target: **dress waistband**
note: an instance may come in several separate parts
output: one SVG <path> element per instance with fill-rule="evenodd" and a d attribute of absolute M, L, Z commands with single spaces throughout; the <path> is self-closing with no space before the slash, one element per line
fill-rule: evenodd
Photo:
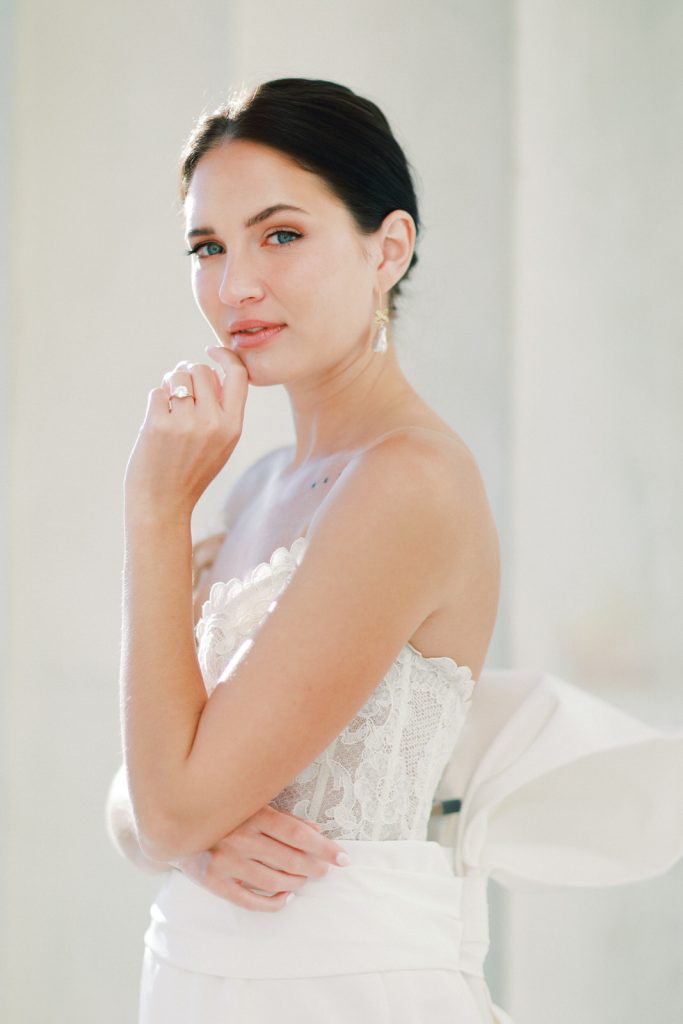
<path fill-rule="evenodd" d="M 176 870 L 168 875 L 151 909 L 151 922 L 144 940 L 157 955 L 183 969 L 225 977 L 256 978 L 306 977 L 417 968 L 454 970 L 483 977 L 483 964 L 489 945 L 486 877 L 454 875 L 449 851 L 435 841 L 409 840 L 370 841 L 338 840 L 352 861 L 347 867 L 333 867 L 323 878 L 309 879 L 288 906 L 273 914 L 248 911 L 210 893 Z"/>

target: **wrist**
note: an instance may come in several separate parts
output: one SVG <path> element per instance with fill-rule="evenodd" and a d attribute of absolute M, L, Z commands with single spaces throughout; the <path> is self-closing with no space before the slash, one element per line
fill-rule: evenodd
<path fill-rule="evenodd" d="M 192 509 L 180 507 L 163 506 L 139 501 L 133 503 L 124 501 L 124 524 L 127 532 L 132 531 L 183 530 L 190 529 L 191 523 Z"/>

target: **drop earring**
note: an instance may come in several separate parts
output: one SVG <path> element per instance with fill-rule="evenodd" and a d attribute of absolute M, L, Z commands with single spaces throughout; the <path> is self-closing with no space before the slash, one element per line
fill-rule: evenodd
<path fill-rule="evenodd" d="M 380 303 L 380 308 L 376 309 L 374 315 L 374 322 L 378 328 L 372 346 L 373 351 L 381 353 L 385 353 L 388 347 L 387 334 L 387 326 L 389 322 L 389 309 L 381 309 L 381 300 Z"/>

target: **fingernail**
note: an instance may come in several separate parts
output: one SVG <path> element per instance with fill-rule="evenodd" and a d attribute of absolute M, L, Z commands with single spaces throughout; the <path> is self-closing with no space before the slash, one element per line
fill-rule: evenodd
<path fill-rule="evenodd" d="M 294 898 L 296 894 L 294 892 L 290 892 L 288 896 L 286 897 L 285 904 L 289 904 Z"/>
<path fill-rule="evenodd" d="M 337 854 L 336 863 L 340 866 L 347 866 L 350 862 L 350 858 L 346 852 L 342 851 Z"/>

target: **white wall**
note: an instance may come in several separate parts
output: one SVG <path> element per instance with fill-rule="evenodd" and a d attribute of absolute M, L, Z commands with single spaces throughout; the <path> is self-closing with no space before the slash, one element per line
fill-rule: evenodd
<path fill-rule="evenodd" d="M 13 603 L 8 672 L 3 680 L 5 757 L 12 790 L 0 813 L 10 838 L 3 843 L 7 906 L 0 925 L 6 950 L 0 987 L 0 1019 L 11 1024 L 133 1021 L 143 932 L 154 884 L 116 857 L 103 832 L 103 797 L 119 758 L 117 692 L 122 528 L 120 483 L 149 390 L 179 358 L 203 359 L 209 331 L 193 304 L 176 198 L 178 153 L 197 115 L 239 85 L 290 74 L 339 80 L 378 101 L 416 168 L 425 228 L 413 281 L 405 288 L 397 334 L 403 364 L 417 387 L 465 438 L 479 457 L 503 543 L 504 597 L 488 665 L 545 666 L 651 719 L 683 721 L 680 699 L 665 682 L 680 677 L 680 647 L 672 615 L 681 591 L 666 556 L 682 548 L 673 511 L 680 483 L 675 457 L 662 441 L 681 426 L 675 392 L 677 303 L 672 274 L 681 228 L 670 208 L 682 152 L 669 129 L 682 98 L 675 84 L 676 3 L 506 3 L 501 0 L 347 3 L 294 0 L 109 5 L 34 2 L 14 5 L 14 35 L 2 41 L 16 62 L 0 87 L 0 104 L 13 113 L 11 231 L 3 236 L 2 261 L 12 263 L 11 326 L 0 360 L 12 361 L 5 389 L 12 392 L 10 524 L 12 563 L 0 600 Z M 681 993 L 671 965 L 678 923 L 661 909 L 680 894 L 680 874 L 598 898 L 605 913 L 591 915 L 592 897 L 544 898 L 544 908 L 492 892 L 495 946 L 486 969 L 497 996 L 528 1024 L 548 1019 L 546 998 L 561 988 L 568 1021 L 668 1022 Z M 253 389 L 243 439 L 221 483 L 212 486 L 196 512 L 197 533 L 211 526 L 224 488 L 247 461 L 292 437 L 285 393 Z M 638 910 L 647 926 L 616 955 L 606 948 L 606 928 Z M 635 983 L 661 984 L 663 1003 L 645 1016 L 635 998 L 624 1004 Z M 549 963 L 549 928 L 564 959 Z M 632 132 L 648 132 L 641 147 Z"/>
<path fill-rule="evenodd" d="M 9 699 L 8 645 L 11 632 L 9 587 L 1 581 L 8 581 L 10 569 L 9 502 L 10 454 L 9 436 L 11 416 L 9 404 L 11 397 L 9 329 L 10 325 L 10 229 L 12 172 L 10 152 L 13 112 L 13 69 L 11 44 L 13 24 L 13 10 L 9 4 L 0 4 L 0 166 L 3 172 L 0 176 L 3 186 L 0 190 L 0 707 L 5 708 Z M 0 716 L 0 921 L 7 920 L 8 876 L 7 866 L 9 811 L 9 760 L 7 755 L 9 730 L 8 716 L 4 714 Z M 7 931 L 0 926 L 0 964 L 4 961 Z"/>
<path fill-rule="evenodd" d="M 36 2 L 15 4 L 13 105 L 12 226 L 6 249 L 12 264 L 11 395 L 11 575 L 2 578 L 13 609 L 9 674 L 2 693 L 12 798 L 4 810 L 10 833 L 4 840 L 8 897 L 1 925 L 7 949 L 0 986 L 0 1019 L 8 1024 L 105 1024 L 133 1020 L 143 935 L 152 885 L 117 857 L 103 830 L 106 787 L 120 760 L 117 697 L 122 555 L 122 477 L 149 390 L 178 359 L 203 351 L 204 333 L 189 291 L 180 223 L 174 207 L 177 155 L 198 111 L 227 87 L 228 14 L 223 3 L 99 4 Z"/>
<path fill-rule="evenodd" d="M 513 664 L 549 669 L 661 727 L 683 725 L 683 632 L 679 626 L 683 597 L 683 464 L 680 451 L 683 434 L 683 311 L 679 285 L 683 263 L 683 151 L 682 124 L 683 5 L 665 0 L 577 0 L 523 0 L 518 4 L 517 41 L 514 376 L 512 652 Z M 683 863 L 663 878 L 616 889 L 517 897 L 509 901 L 506 988 L 509 1012 L 525 1024 L 546 1024 L 551 1006 L 553 1024 L 632 1024 L 683 1020 Z"/>

